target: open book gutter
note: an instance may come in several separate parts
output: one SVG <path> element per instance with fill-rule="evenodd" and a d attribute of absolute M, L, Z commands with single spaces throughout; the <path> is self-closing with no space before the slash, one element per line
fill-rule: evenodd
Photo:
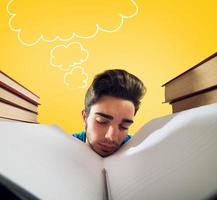
<path fill-rule="evenodd" d="M 0 174 L 0 196 L 2 196 L 2 192 L 6 197 L 7 198 L 19 200 L 39 200 L 39 198 L 38 198 L 20 186 L 16 184 L 4 176 Z"/>
<path fill-rule="evenodd" d="M 107 172 L 105 168 L 102 169 L 102 170 L 104 185 L 104 193 L 103 200 L 112 200 L 111 193 L 109 189 L 109 185 Z"/>

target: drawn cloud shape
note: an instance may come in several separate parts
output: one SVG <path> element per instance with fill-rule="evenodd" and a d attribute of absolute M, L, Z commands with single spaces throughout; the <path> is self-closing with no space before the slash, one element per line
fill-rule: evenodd
<path fill-rule="evenodd" d="M 134 0 L 105 0 L 107 1 L 99 0 L 75 0 L 71 1 L 67 0 L 59 0 L 55 1 L 51 0 L 39 0 L 35 1 L 23 0 L 10 0 L 7 6 L 7 10 L 10 15 L 9 22 L 9 26 L 12 31 L 16 32 L 19 40 L 23 45 L 32 46 L 42 40 L 46 42 L 52 42 L 57 40 L 64 41 L 69 41 L 73 38 L 91 39 L 95 37 L 99 31 L 106 32 L 116 32 L 121 28 L 125 20 L 134 17 L 138 12 L 138 6 Z"/>
<path fill-rule="evenodd" d="M 77 42 L 73 42 L 66 45 L 58 45 L 51 49 L 50 54 L 50 64 L 53 66 L 58 68 L 63 71 L 67 71 L 71 68 L 77 65 L 79 65 L 85 62 L 88 58 L 88 51 L 83 47 L 81 43 Z"/>
<path fill-rule="evenodd" d="M 87 86 L 88 78 L 88 74 L 87 74 L 82 66 L 75 66 L 77 67 L 73 67 L 70 71 L 65 73 L 64 77 L 64 81 L 65 85 L 69 86 L 70 88 L 75 89 L 85 88 Z"/>

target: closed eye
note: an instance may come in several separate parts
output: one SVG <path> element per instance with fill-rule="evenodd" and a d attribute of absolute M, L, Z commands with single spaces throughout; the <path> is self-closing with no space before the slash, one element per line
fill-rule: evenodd
<path fill-rule="evenodd" d="M 109 122 L 107 121 L 100 121 L 96 120 L 97 123 L 100 124 L 107 124 Z"/>
<path fill-rule="evenodd" d="M 128 130 L 128 127 L 125 127 L 120 125 L 119 128 L 121 130 Z"/>

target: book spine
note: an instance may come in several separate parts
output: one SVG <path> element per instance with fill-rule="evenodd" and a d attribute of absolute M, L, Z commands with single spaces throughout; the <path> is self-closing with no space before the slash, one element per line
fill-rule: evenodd
<path fill-rule="evenodd" d="M 182 76 L 192 70 L 196 68 L 210 60 L 216 57 L 217 57 L 217 52 L 216 52 L 210 56 L 197 64 L 192 67 L 179 75 L 174 78 L 170 80 L 161 86 L 163 87 L 172 82 L 178 78 Z"/>
<path fill-rule="evenodd" d="M 0 69 L 0 73 L 1 73 L 6 77 L 20 86 L 29 92 L 36 97 L 39 98 L 39 96 L 38 96 L 24 86 L 22 85 L 18 82 L 6 74 L 2 71 Z"/>
<path fill-rule="evenodd" d="M 0 122 L 1 120 L 5 120 L 8 121 L 6 120 L 11 121 L 22 122 L 34 124 L 40 124 L 37 122 L 35 122 L 22 120 L 9 118 L 0 116 Z"/>
<path fill-rule="evenodd" d="M 2 102 L 9 105 L 13 106 L 22 110 L 25 110 L 29 112 L 34 113 L 38 115 L 38 113 L 23 107 L 14 103 L 4 99 L 3 100 L 0 96 L 0 102 Z"/>
<path fill-rule="evenodd" d="M 37 106 L 40 105 L 40 104 L 32 99 L 21 93 L 15 89 L 4 83 L 5 82 L 0 81 L 0 87 L 1 87 L 10 92 L 20 97 L 33 104 Z"/>
<path fill-rule="evenodd" d="M 190 98 L 194 96 L 200 95 L 207 92 L 217 89 L 217 85 L 216 85 L 209 87 L 205 89 L 200 90 L 187 95 L 185 95 L 175 99 L 172 99 L 171 101 L 167 101 L 163 103 L 167 103 L 169 102 L 170 104 L 175 103 L 179 101 L 180 101 Z"/>

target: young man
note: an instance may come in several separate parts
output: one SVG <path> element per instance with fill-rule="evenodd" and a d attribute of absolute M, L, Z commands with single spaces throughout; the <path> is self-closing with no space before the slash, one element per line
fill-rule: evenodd
<path fill-rule="evenodd" d="M 85 108 L 82 112 L 83 119 L 85 127 L 85 131 L 81 132 L 77 134 L 72 135 L 84 142 L 88 143 L 93 150 L 97 153 L 103 157 L 110 155 L 116 151 L 125 143 L 132 137 L 128 134 L 128 130 L 133 121 L 134 116 L 139 108 L 140 102 L 146 90 L 141 80 L 124 70 L 118 69 L 113 70 L 108 70 L 100 74 L 96 75 L 92 83 L 86 93 L 85 98 Z"/>

